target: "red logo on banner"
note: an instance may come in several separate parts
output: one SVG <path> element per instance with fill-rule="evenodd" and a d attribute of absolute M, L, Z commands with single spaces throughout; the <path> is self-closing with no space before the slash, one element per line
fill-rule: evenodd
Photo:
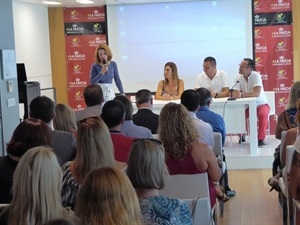
<path fill-rule="evenodd" d="M 289 93 L 291 88 L 292 87 L 288 86 L 284 83 L 280 83 L 279 86 L 274 88 L 274 91 L 278 93 Z"/>
<path fill-rule="evenodd" d="M 106 37 L 104 36 L 100 37 L 102 36 L 96 36 L 98 37 L 93 37 L 93 39 L 88 42 L 88 45 L 91 47 L 96 47 L 100 45 L 101 44 L 106 44 Z"/>
<path fill-rule="evenodd" d="M 290 58 L 286 58 L 283 56 L 279 56 L 279 58 L 273 60 L 272 63 L 273 66 L 281 66 L 288 65 L 292 65 L 292 59 Z"/>
<path fill-rule="evenodd" d="M 254 34 L 256 39 L 263 38 L 265 38 L 263 36 L 263 32 L 260 28 L 256 28 L 254 31 Z"/>
<path fill-rule="evenodd" d="M 80 80 L 80 78 L 76 78 L 76 79 L 70 82 L 69 81 L 69 86 L 70 88 L 79 87 L 86 87 L 87 85 L 87 81 L 83 80 Z"/>
<path fill-rule="evenodd" d="M 290 11 L 292 10 L 291 1 L 292 0 L 254 0 L 253 5 L 254 3 L 254 12 L 256 13 L 267 12 Z"/>
<path fill-rule="evenodd" d="M 287 29 L 285 26 L 285 28 L 281 27 L 276 30 L 272 32 L 272 37 L 275 38 L 287 37 L 291 37 L 292 36 L 291 31 L 291 29 Z"/>
<path fill-rule="evenodd" d="M 75 51 L 73 54 L 69 54 L 67 57 L 68 60 L 85 60 L 86 58 L 85 54 L 80 53 L 79 51 Z"/>
<path fill-rule="evenodd" d="M 255 46 L 255 52 L 267 52 L 268 50 L 267 46 L 265 45 L 261 45 L 260 43 L 256 43 Z"/>

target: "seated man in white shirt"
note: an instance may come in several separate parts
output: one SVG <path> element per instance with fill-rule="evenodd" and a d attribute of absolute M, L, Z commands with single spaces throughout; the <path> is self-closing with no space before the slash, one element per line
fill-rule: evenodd
<path fill-rule="evenodd" d="M 197 112 L 199 108 L 200 96 L 195 90 L 190 89 L 184 91 L 181 96 L 181 104 L 185 106 L 189 112 L 189 114 L 193 120 L 199 133 L 199 141 L 203 142 L 207 144 L 212 148 L 214 147 L 214 143 L 213 130 L 211 125 L 198 118 L 197 119 L 196 112 Z"/>
<path fill-rule="evenodd" d="M 223 97 L 228 97 L 229 95 L 229 87 L 227 73 L 223 71 L 216 69 L 216 59 L 210 56 L 204 59 L 203 66 L 203 72 L 197 76 L 196 82 L 194 88 L 195 90 L 201 87 L 205 88 L 209 90 L 210 90 L 211 94 L 214 98 Z"/>
<path fill-rule="evenodd" d="M 244 58 L 242 62 L 240 63 L 239 68 L 239 74 L 236 78 L 235 82 L 236 84 L 234 88 L 233 97 L 237 98 L 252 97 L 257 97 L 256 101 L 257 105 L 258 130 L 258 147 L 262 147 L 266 145 L 264 141 L 268 124 L 268 117 L 270 109 L 265 92 L 264 91 L 261 75 L 258 72 L 254 71 L 255 63 L 252 59 L 248 58 Z M 246 113 L 246 118 L 250 117 L 249 116 L 249 111 L 247 108 Z"/>

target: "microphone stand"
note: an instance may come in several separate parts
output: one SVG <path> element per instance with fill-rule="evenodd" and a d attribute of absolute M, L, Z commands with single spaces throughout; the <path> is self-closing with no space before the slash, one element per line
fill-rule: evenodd
<path fill-rule="evenodd" d="M 233 101 L 237 99 L 233 97 L 233 93 L 234 89 L 229 89 L 230 94 L 230 98 L 229 96 L 228 101 Z"/>
<path fill-rule="evenodd" d="M 228 101 L 233 101 L 237 99 L 233 97 L 233 93 L 234 89 L 233 89 L 239 82 L 240 81 L 236 81 L 236 82 L 232 87 L 230 90 L 229 88 L 230 96 L 228 99 Z"/>

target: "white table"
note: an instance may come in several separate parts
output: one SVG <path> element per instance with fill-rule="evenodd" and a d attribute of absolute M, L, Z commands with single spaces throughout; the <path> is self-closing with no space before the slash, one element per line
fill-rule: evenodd
<path fill-rule="evenodd" d="M 249 107 L 249 130 L 251 135 L 249 136 L 250 140 L 250 155 L 257 155 L 258 153 L 257 149 L 258 145 L 257 132 L 257 119 L 256 104 L 256 100 L 255 96 L 250 98 L 243 98 L 237 99 L 233 101 L 227 101 L 227 98 L 221 98 L 213 99 L 213 103 L 211 104 L 210 109 L 223 117 L 225 122 L 226 130 L 226 134 L 239 134 L 246 133 L 246 126 L 245 111 L 246 107 Z M 157 100 L 153 100 L 153 112 L 159 114 L 164 105 L 170 102 L 180 103 L 180 100 L 167 101 Z M 136 107 L 134 103 L 134 108 L 136 112 Z"/>

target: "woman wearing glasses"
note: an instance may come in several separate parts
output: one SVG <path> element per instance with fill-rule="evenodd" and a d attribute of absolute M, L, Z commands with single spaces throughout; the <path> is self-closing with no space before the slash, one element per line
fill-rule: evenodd
<path fill-rule="evenodd" d="M 128 162 L 127 174 L 139 198 L 140 208 L 141 206 L 142 221 L 144 225 L 161 224 L 191 224 L 191 215 L 188 206 L 183 202 L 177 199 L 172 199 L 158 195 L 158 190 L 163 188 L 165 183 L 164 179 L 167 174 L 164 158 L 164 149 L 161 142 L 155 139 L 136 139 L 133 143 Z"/>
<path fill-rule="evenodd" d="M 206 144 L 198 141 L 199 134 L 187 110 L 183 105 L 174 103 L 168 103 L 163 108 L 159 117 L 159 129 L 158 133 L 160 139 L 163 143 L 166 154 L 166 162 L 170 175 L 181 174 L 194 174 L 208 172 L 211 206 L 213 207 L 216 202 L 216 197 L 220 200 L 225 202 L 230 200 L 219 186 L 219 181 L 221 177 L 221 172 L 218 165 L 216 157 L 210 147 Z"/>

